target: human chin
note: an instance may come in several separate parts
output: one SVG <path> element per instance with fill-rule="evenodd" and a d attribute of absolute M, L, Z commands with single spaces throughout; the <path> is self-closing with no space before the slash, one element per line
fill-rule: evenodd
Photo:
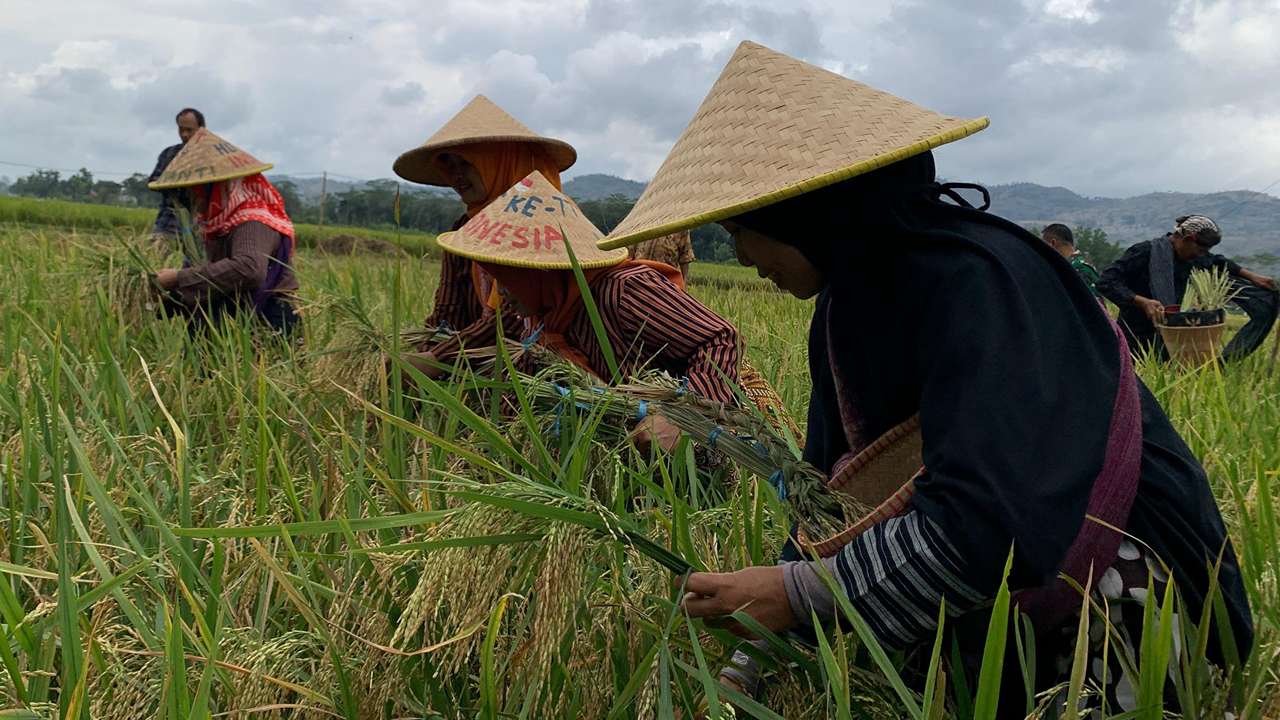
<path fill-rule="evenodd" d="M 814 287 L 806 285 L 802 287 L 796 287 L 784 288 L 794 297 L 798 299 L 805 300 L 811 299 L 819 293 L 821 289 L 820 287 Z"/>

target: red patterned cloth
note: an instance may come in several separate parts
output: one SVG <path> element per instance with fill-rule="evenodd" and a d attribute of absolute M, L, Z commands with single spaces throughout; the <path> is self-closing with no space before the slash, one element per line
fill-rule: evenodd
<path fill-rule="evenodd" d="M 228 233 L 237 226 L 247 222 L 254 221 L 264 224 L 296 242 L 294 227 L 286 212 L 283 199 L 278 192 L 261 173 L 212 184 L 207 209 L 200 218 L 206 238 L 219 237 Z"/>

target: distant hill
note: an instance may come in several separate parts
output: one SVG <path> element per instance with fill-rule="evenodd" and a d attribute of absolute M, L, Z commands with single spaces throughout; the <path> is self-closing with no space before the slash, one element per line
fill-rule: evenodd
<path fill-rule="evenodd" d="M 566 193 L 577 201 L 596 200 L 604 199 L 612 195 L 619 195 L 632 199 L 637 199 L 646 187 L 645 183 L 625 179 L 605 174 L 588 174 L 571 178 L 563 183 L 563 188 Z"/>
<path fill-rule="evenodd" d="M 1017 223 L 1029 226 L 1060 222 L 1076 227 L 1094 227 L 1103 229 L 1111 240 L 1125 246 L 1163 234 L 1169 230 L 1176 216 L 1193 213 L 1204 214 L 1219 220 L 1224 230 L 1223 254 L 1238 256 L 1266 253 L 1280 255 L 1280 197 L 1249 191 L 1229 191 L 1206 194 L 1162 192 L 1127 198 L 1087 197 L 1063 187 L 1050 187 L 1028 183 L 989 186 L 993 211 Z M 616 194 L 635 200 L 644 191 L 645 183 L 597 173 L 572 177 L 564 182 L 565 192 L 580 202 L 604 199 Z M 306 177 L 273 176 L 273 180 L 288 179 L 296 185 L 306 201 L 315 202 L 320 192 L 320 178 Z M 364 183 L 329 178 L 328 193 L 335 194 L 362 187 Z M 427 191 L 453 194 L 448 190 L 401 182 L 402 192 Z"/>
<path fill-rule="evenodd" d="M 1236 256 L 1267 252 L 1280 255 L 1280 197 L 1249 191 L 1230 191 L 1207 194 L 1160 192 L 1128 198 L 1085 197 L 1063 187 L 1050 187 L 1028 183 L 989 186 L 992 197 L 992 211 L 1017 223 L 1029 226 L 1060 222 L 1073 226 L 1100 228 L 1123 247 L 1164 234 L 1171 228 L 1176 217 L 1192 213 L 1204 214 L 1219 220 L 1224 230 L 1224 253 Z M 565 191 L 578 200 L 596 200 L 616 194 L 638 199 L 646 184 L 603 174 L 590 174 L 573 178 L 565 183 Z"/>
<path fill-rule="evenodd" d="M 1230 191 L 1207 194 L 1161 192 L 1126 198 L 1083 197 L 1063 187 L 1047 187 L 1029 183 L 989 186 L 992 197 L 992 212 L 1024 225 L 1042 225 L 1058 221 L 1073 226 L 1097 227 L 1106 231 L 1110 239 L 1124 246 L 1161 235 L 1170 230 L 1176 217 L 1193 213 L 1206 215 L 1219 221 L 1224 233 L 1223 253 L 1236 256 L 1266 252 L 1280 255 L 1280 197 L 1249 191 Z"/>

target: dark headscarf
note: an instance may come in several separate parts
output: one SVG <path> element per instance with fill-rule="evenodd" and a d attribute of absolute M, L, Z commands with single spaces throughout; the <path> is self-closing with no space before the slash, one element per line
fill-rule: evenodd
<path fill-rule="evenodd" d="M 997 223 L 1031 237 L 1024 229 L 984 212 L 989 203 L 989 196 L 984 188 L 968 183 L 938 183 L 932 152 L 925 152 L 842 182 L 737 216 L 734 222 L 795 247 L 820 269 L 837 267 L 874 247 L 874 241 L 857 243 L 854 237 L 873 238 L 879 235 L 947 236 L 942 230 L 947 218 L 962 217 Z M 983 194 L 984 204 L 975 211 L 959 193 L 958 189 L 974 189 Z M 945 196 L 955 202 L 947 203 L 940 199 Z"/>

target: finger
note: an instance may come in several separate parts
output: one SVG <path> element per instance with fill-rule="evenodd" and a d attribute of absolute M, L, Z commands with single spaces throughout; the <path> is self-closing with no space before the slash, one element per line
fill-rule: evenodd
<path fill-rule="evenodd" d="M 681 604 L 686 613 L 691 617 L 716 617 L 725 615 L 723 605 L 718 598 L 710 596 L 701 596 L 691 593 L 686 595 Z"/>
<path fill-rule="evenodd" d="M 718 573 L 694 572 L 688 575 L 685 583 L 685 587 L 688 592 L 706 596 L 714 595 L 721 585 Z"/>

